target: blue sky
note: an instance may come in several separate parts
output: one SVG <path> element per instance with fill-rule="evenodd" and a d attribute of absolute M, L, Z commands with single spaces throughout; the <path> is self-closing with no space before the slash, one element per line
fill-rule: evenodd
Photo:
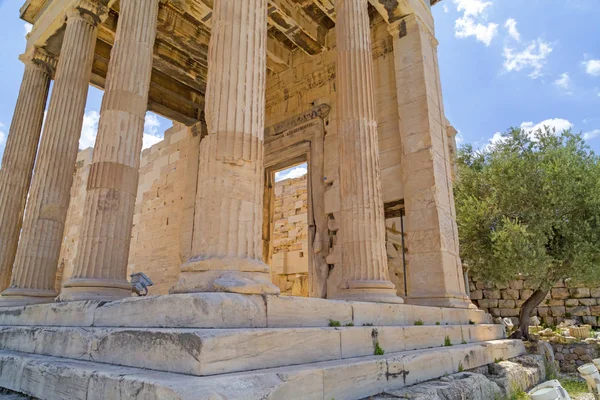
<path fill-rule="evenodd" d="M 496 132 L 504 132 L 510 127 L 534 128 L 543 122 L 559 129 L 568 127 L 585 134 L 589 144 L 596 152 L 600 152 L 600 0 L 444 0 L 433 8 L 439 45 L 438 50 L 446 116 L 460 133 L 460 140 L 481 146 L 488 143 Z"/>
<path fill-rule="evenodd" d="M 514 126 L 532 129 L 544 123 L 561 129 L 571 127 L 574 131 L 584 133 L 593 149 L 600 153 L 600 2 L 595 0 L 444 0 L 433 8 L 439 45 L 439 59 L 446 115 L 459 132 L 459 141 L 484 146 L 498 133 Z M 26 27 L 17 14 L 22 1 L 0 0 L 0 138 L 0 154 L 2 154 L 21 80 L 23 66 L 17 57 L 24 51 Z M 100 109 L 102 92 L 90 87 L 80 148 L 93 145 Z M 145 131 L 145 146 L 155 143 L 171 124 L 165 119 L 149 113 Z"/>

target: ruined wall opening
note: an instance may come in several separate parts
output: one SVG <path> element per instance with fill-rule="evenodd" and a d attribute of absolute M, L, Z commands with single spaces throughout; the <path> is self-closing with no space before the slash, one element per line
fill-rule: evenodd
<path fill-rule="evenodd" d="M 279 286 L 283 295 L 300 296 L 306 297 L 309 295 L 308 286 L 309 262 L 308 190 L 308 164 L 304 162 L 271 172 L 273 180 L 271 200 L 272 204 L 269 208 L 269 216 L 271 233 L 269 244 L 269 254 L 268 263 L 271 269 L 273 283 Z"/>

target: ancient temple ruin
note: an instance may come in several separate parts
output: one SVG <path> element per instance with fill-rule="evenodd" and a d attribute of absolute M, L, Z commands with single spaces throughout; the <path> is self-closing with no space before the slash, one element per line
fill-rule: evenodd
<path fill-rule="evenodd" d="M 444 115 L 433 18 L 428 0 L 26 0 L 20 17 L 33 25 L 23 56 L 25 71 L 0 173 L 0 386 L 42 398 L 96 398 L 357 399 L 398 387 L 521 354 L 523 344 L 504 339 L 504 330 L 470 302 L 461 265 L 452 188 L 455 132 Z M 279 295 L 283 286 L 273 280 L 272 269 L 288 266 L 274 259 L 275 172 L 302 163 L 306 163 L 306 268 L 305 297 Z M 105 90 L 94 152 L 77 152 L 89 84 Z M 175 121 L 164 141 L 141 154 L 144 117 L 148 109 Z M 155 297 L 133 298 L 128 275 L 140 271 L 152 277 Z M 46 107 L 51 79 L 55 83 Z"/>

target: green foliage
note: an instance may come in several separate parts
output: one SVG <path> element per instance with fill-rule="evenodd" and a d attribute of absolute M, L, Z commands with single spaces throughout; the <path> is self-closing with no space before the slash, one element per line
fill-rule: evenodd
<path fill-rule="evenodd" d="M 440 322 L 439 321 L 434 324 L 436 325 L 440 325 Z"/>
<path fill-rule="evenodd" d="M 363 326 L 373 326 L 373 323 L 363 323 Z"/>
<path fill-rule="evenodd" d="M 420 319 L 414 322 L 415 327 L 416 326 L 420 326 L 424 325 L 424 322 Z"/>
<path fill-rule="evenodd" d="M 468 342 L 463 339 L 461 343 L 463 345 L 468 344 L 466 343 Z"/>
<path fill-rule="evenodd" d="M 548 290 L 560 279 L 571 278 L 577 282 L 600 282 L 600 211 L 600 168 L 599 157 L 593 153 L 580 136 L 567 131 L 560 133 L 546 129 L 532 134 L 515 128 L 503 134 L 502 140 L 481 150 L 475 150 L 470 144 L 460 149 L 458 157 L 459 179 L 455 187 L 457 219 L 462 259 L 470 268 L 475 278 L 497 283 L 506 283 L 520 273 L 542 290 Z"/>
<path fill-rule="evenodd" d="M 341 325 L 340 321 L 330 319 L 329 322 L 329 326 L 332 327 L 341 327 Z"/>
<path fill-rule="evenodd" d="M 381 348 L 379 343 L 378 340 L 375 344 L 374 356 L 375 355 L 384 355 L 385 351 Z"/>
<path fill-rule="evenodd" d="M 449 336 L 445 336 L 444 342 L 444 346 L 447 347 L 452 346 L 451 340 Z"/>
<path fill-rule="evenodd" d="M 471 325 L 475 325 L 477 323 L 473 322 L 475 321 L 469 320 L 469 324 Z"/>
<path fill-rule="evenodd" d="M 352 327 L 355 325 L 353 324 L 355 323 L 351 322 L 344 325 L 347 327 Z"/>
<path fill-rule="evenodd" d="M 559 379 L 559 381 L 565 390 L 571 395 L 576 395 L 581 394 L 588 393 L 587 387 L 587 383 L 584 381 L 572 379 Z"/>
<path fill-rule="evenodd" d="M 495 358 L 494 361 L 494 363 L 498 363 L 504 361 L 504 359 L 502 358 Z"/>
<path fill-rule="evenodd" d="M 464 371 L 464 367 L 462 363 L 463 362 L 459 362 L 458 368 L 458 372 L 462 372 Z"/>

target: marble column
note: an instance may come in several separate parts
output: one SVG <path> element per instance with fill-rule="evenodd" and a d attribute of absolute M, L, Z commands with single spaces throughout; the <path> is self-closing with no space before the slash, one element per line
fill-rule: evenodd
<path fill-rule="evenodd" d="M 395 285 L 389 280 L 385 242 L 385 226 L 379 160 L 378 138 L 374 96 L 372 49 L 367 0 L 337 0 L 335 4 L 337 16 L 336 30 L 337 44 L 337 70 L 336 74 L 338 126 L 341 214 L 342 283 L 334 297 L 350 300 L 402 303 L 402 299 L 396 295 Z"/>
<path fill-rule="evenodd" d="M 6 144 L 0 172 L 0 291 L 5 290 L 9 285 L 20 233 L 24 211 L 36 157 L 51 78 L 55 67 L 55 60 L 41 49 L 33 48 L 28 52 L 20 57 L 25 66 L 22 82 Z"/>
<path fill-rule="evenodd" d="M 209 135 L 201 141 L 195 220 L 191 259 L 181 267 L 180 281 L 171 289 L 172 293 L 217 291 L 253 294 L 279 294 L 279 288 L 271 283 L 269 268 L 262 260 L 262 226 L 264 170 L 263 165 L 263 144 L 265 111 L 267 14 L 267 0 L 214 0 L 212 30 L 209 47 L 209 67 L 206 98 L 206 116 Z"/>
<path fill-rule="evenodd" d="M 131 287 L 126 278 L 134 210 L 139 176 L 139 168 L 153 57 L 153 49 L 156 33 L 158 0 L 120 0 L 120 12 L 115 41 L 110 60 L 93 159 L 88 180 L 81 236 L 73 273 L 70 279 L 64 283 L 60 297 L 60 301 L 87 300 L 114 300 L 131 296 Z"/>
<path fill-rule="evenodd" d="M 467 295 L 459 253 L 458 237 L 452 183 L 452 167 L 446 119 L 444 113 L 437 55 L 437 43 L 433 31 L 433 19 L 430 14 L 422 16 L 411 14 L 391 25 L 389 30 L 393 37 L 394 56 L 398 104 L 401 121 L 401 138 L 403 146 L 402 166 L 405 208 L 405 234 L 407 251 L 407 281 L 408 291 L 407 302 L 421 305 L 466 308 L 473 306 Z"/>
<path fill-rule="evenodd" d="M 56 272 L 73 178 L 80 134 L 82 126 L 93 59 L 100 13 L 104 11 L 104 7 L 97 4 L 81 0 L 68 13 L 65 33 L 57 68 L 56 75 L 33 177 L 26 211 L 14 265 L 10 287 L 3 292 L 0 301 L 0 306 L 34 304 L 54 301 L 57 294 L 54 288 Z"/>

